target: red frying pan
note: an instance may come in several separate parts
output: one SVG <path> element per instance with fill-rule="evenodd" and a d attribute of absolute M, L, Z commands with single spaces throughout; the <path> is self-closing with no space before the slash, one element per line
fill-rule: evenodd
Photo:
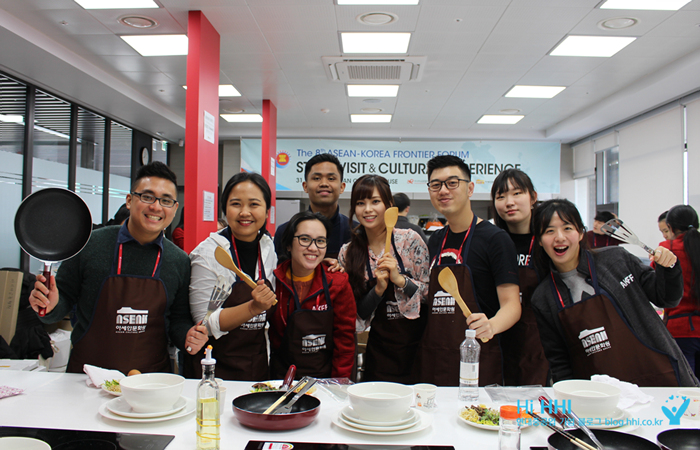
<path fill-rule="evenodd" d="M 43 275 L 47 280 L 45 284 L 49 286 L 52 263 L 68 259 L 80 252 L 89 240 L 92 229 L 92 219 L 90 211 L 85 202 L 76 194 L 70 190 L 59 188 L 48 188 L 36 192 L 25 198 L 20 205 L 15 216 L 15 231 L 16 237 L 21 247 L 25 252 L 44 263 Z M 39 312 L 40 317 L 46 315 L 43 307 Z"/>

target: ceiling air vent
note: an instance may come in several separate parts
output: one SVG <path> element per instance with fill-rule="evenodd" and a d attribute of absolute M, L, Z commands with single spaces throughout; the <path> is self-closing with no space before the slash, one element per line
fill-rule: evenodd
<path fill-rule="evenodd" d="M 322 57 L 323 64 L 328 78 L 334 81 L 347 82 L 386 82 L 399 83 L 409 81 L 420 81 L 427 57 L 380 58 L 365 58 Z"/>

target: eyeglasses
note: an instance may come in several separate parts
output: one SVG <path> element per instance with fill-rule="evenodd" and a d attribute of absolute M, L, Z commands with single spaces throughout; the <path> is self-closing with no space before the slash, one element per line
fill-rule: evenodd
<path fill-rule="evenodd" d="M 319 237 L 314 239 L 307 235 L 297 235 L 293 238 L 297 238 L 301 246 L 306 248 L 310 247 L 313 242 L 318 249 L 323 249 L 327 247 L 327 238 L 323 237 Z"/>
<path fill-rule="evenodd" d="M 132 192 L 131 194 L 139 197 L 141 201 L 147 204 L 153 204 L 157 199 L 161 206 L 167 208 L 171 208 L 178 202 L 172 198 L 166 197 L 157 197 L 153 195 L 148 193 L 144 193 Z"/>
<path fill-rule="evenodd" d="M 440 191 L 444 184 L 447 188 L 447 189 L 452 190 L 457 189 L 462 181 L 469 183 L 471 180 L 455 178 L 451 178 L 445 181 L 434 180 L 427 183 L 429 190 L 435 192 Z"/>

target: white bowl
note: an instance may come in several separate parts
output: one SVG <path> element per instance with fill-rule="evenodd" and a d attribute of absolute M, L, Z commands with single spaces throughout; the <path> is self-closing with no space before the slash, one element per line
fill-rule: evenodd
<path fill-rule="evenodd" d="M 141 374 L 123 378 L 120 382 L 123 397 L 135 412 L 142 413 L 152 413 L 170 410 L 180 397 L 184 384 L 185 378 L 179 375 L 164 373 L 152 373 L 148 374 Z"/>
<path fill-rule="evenodd" d="M 607 417 L 614 412 L 620 397 L 620 389 L 614 386 L 608 384 L 586 380 L 567 380 L 554 383 L 553 388 L 555 395 L 558 400 L 571 400 L 571 408 L 574 413 L 580 417 L 591 418 L 596 417 L 603 418 Z"/>
<path fill-rule="evenodd" d="M 353 411 L 360 417 L 366 420 L 373 421 L 381 421 L 386 422 L 400 419 L 410 408 L 413 398 L 413 388 L 402 384 L 387 382 L 365 382 L 355 384 L 348 387 L 347 391 Z"/>
<path fill-rule="evenodd" d="M 0 437 L 0 450 L 51 450 L 50 445 L 44 441 L 38 439 L 25 437 Z"/>

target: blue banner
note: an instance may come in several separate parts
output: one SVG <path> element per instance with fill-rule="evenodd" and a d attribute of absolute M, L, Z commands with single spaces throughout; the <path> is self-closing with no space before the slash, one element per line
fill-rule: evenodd
<path fill-rule="evenodd" d="M 454 155 L 464 160 L 470 167 L 476 193 L 489 193 L 494 179 L 503 169 L 516 168 L 524 171 L 531 177 L 537 191 L 544 194 L 559 194 L 560 166 L 560 144 L 547 142 L 471 141 L 444 142 L 440 141 L 401 142 L 387 141 L 357 141 L 314 139 L 277 139 L 277 190 L 301 191 L 306 161 L 315 155 L 327 152 L 338 157 L 344 167 L 344 180 L 347 185 L 345 190 L 350 190 L 354 181 L 364 174 L 377 174 L 386 177 L 394 190 L 404 192 L 427 192 L 427 162 L 437 155 Z M 261 139 L 242 139 L 241 144 L 241 162 L 243 170 L 260 172 Z"/>

